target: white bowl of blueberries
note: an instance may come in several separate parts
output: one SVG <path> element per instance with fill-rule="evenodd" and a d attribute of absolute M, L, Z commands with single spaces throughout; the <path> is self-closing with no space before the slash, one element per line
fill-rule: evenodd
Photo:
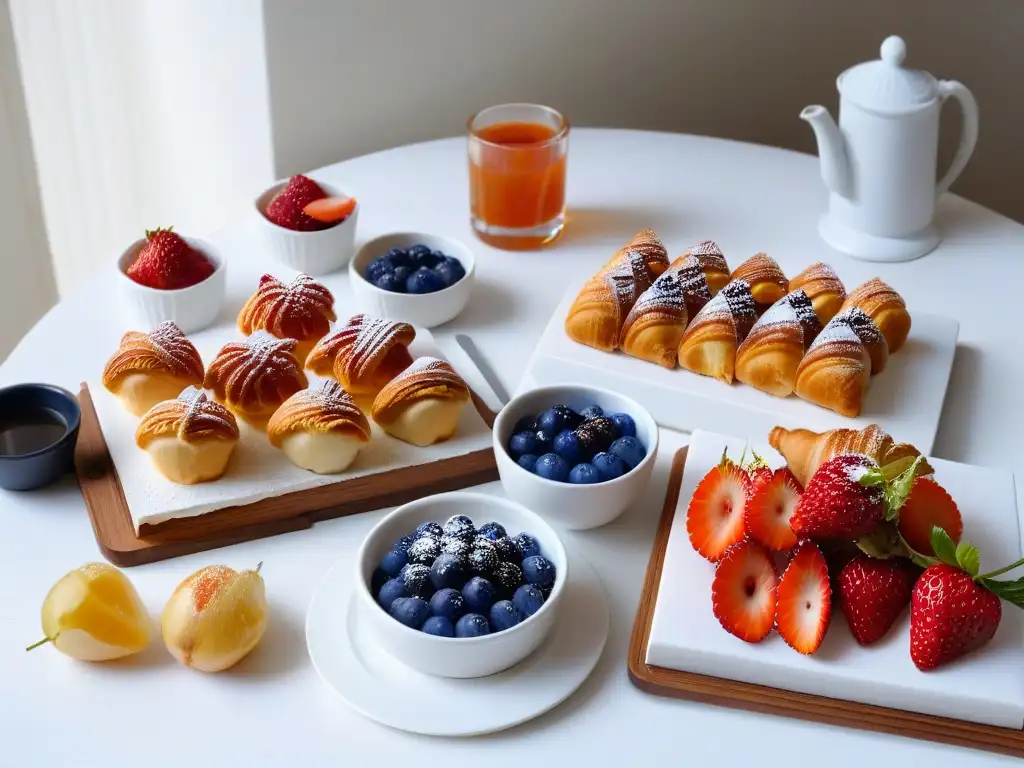
<path fill-rule="evenodd" d="M 375 238 L 361 247 L 349 265 L 350 281 L 354 294 L 366 312 L 378 317 L 407 322 L 422 328 L 430 328 L 448 322 L 460 314 L 469 301 L 475 276 L 475 260 L 470 249 L 456 240 L 419 232 L 401 232 Z"/>
<path fill-rule="evenodd" d="M 594 528 L 615 520 L 642 494 L 650 479 L 658 447 L 658 428 L 651 414 L 633 399 L 598 387 L 563 385 L 535 388 L 512 399 L 498 414 L 493 428 L 493 445 L 501 482 L 508 496 L 564 528 L 579 530 Z"/>
<path fill-rule="evenodd" d="M 424 673 L 452 678 L 473 678 L 497 673 L 522 661 L 544 641 L 553 625 L 568 575 L 567 554 L 555 530 L 539 516 L 512 501 L 486 494 L 455 492 L 426 497 L 397 508 L 377 524 L 364 541 L 356 558 L 358 608 L 383 648 L 401 662 Z"/>

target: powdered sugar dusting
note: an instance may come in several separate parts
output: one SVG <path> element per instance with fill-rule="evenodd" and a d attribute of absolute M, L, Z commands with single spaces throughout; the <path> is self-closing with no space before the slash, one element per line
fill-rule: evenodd
<path fill-rule="evenodd" d="M 731 280 L 742 279 L 752 286 L 764 283 L 773 283 L 785 287 L 789 285 L 780 267 L 770 256 L 762 252 L 754 255 L 734 270 L 731 276 Z"/>
<path fill-rule="evenodd" d="M 240 312 L 239 327 L 245 334 L 264 329 L 277 337 L 303 340 L 317 338 L 329 330 L 330 321 L 334 319 L 333 307 L 334 298 L 328 289 L 308 275 L 302 273 L 286 285 L 270 274 L 263 274 L 257 289 Z"/>
<path fill-rule="evenodd" d="M 445 361 L 435 357 L 424 356 L 416 359 L 402 373 L 402 375 L 409 375 L 423 371 L 428 371 L 442 369 L 451 369 L 450 364 Z"/>
<path fill-rule="evenodd" d="M 812 350 L 835 344 L 861 343 L 860 338 L 847 321 L 843 314 L 839 314 L 828 323 L 817 337 L 811 346 Z"/>
<path fill-rule="evenodd" d="M 198 378 L 202 376 L 202 363 L 195 348 L 178 326 L 173 321 L 165 321 L 159 325 L 147 335 L 154 353 L 158 356 L 170 372 L 182 374 L 192 374 Z"/>
<path fill-rule="evenodd" d="M 224 346 L 207 371 L 206 384 L 213 389 L 223 398 L 238 403 L 259 400 L 258 384 L 265 378 L 275 382 L 290 381 L 284 389 L 291 389 L 290 394 L 306 386 L 305 378 L 294 355 L 297 342 L 293 339 L 280 339 L 264 331 L 258 331 L 241 342 L 232 342 Z"/>
<path fill-rule="evenodd" d="M 185 404 L 185 410 L 181 418 L 177 432 L 179 438 L 187 441 L 197 437 L 215 434 L 238 437 L 238 429 L 236 421 L 226 409 L 218 404 L 209 400 L 203 390 L 190 386 L 179 395 L 178 400 Z"/>
<path fill-rule="evenodd" d="M 645 255 L 638 251 L 629 251 L 622 263 L 605 274 L 605 283 L 610 289 L 615 302 L 619 306 L 621 311 L 625 312 L 632 308 L 640 294 L 651 285 L 652 276 Z"/>
<path fill-rule="evenodd" d="M 841 318 L 853 331 L 866 346 L 881 344 L 884 338 L 881 332 L 869 315 L 859 308 L 855 306 L 847 309 L 837 315 L 835 319 Z"/>
<path fill-rule="evenodd" d="M 679 274 L 673 269 L 660 275 L 649 288 L 640 295 L 633 307 L 628 317 L 632 318 L 643 313 L 658 313 L 674 317 L 685 311 L 685 305 L 683 287 Z"/>

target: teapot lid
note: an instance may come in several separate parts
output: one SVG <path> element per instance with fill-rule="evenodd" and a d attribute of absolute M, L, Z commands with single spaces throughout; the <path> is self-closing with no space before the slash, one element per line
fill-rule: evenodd
<path fill-rule="evenodd" d="M 855 65 L 840 75 L 836 84 L 841 94 L 867 109 L 883 113 L 896 113 L 912 111 L 933 101 L 938 95 L 938 86 L 934 77 L 927 72 L 905 68 L 901 66 L 906 54 L 905 40 L 897 36 L 890 36 L 881 44 L 880 59 Z"/>

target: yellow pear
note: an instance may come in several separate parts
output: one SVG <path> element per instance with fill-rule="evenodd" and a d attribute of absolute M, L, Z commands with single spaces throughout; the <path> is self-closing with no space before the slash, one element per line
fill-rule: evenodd
<path fill-rule="evenodd" d="M 230 668 L 247 655 L 260 641 L 267 626 L 267 607 L 264 583 L 259 573 L 260 565 L 254 570 L 239 572 L 222 565 L 208 566 L 192 574 L 179 584 L 165 606 L 161 621 L 163 639 L 169 651 L 184 665 L 206 672 L 217 672 Z"/>
<path fill-rule="evenodd" d="M 76 659 L 88 661 L 111 660 L 140 652 L 147 646 L 150 638 L 150 619 L 133 585 L 121 571 L 104 563 L 89 563 L 66 574 L 51 588 L 42 605 L 42 628 L 46 638 L 31 646 L 28 651 L 48 642 L 61 652 Z"/>

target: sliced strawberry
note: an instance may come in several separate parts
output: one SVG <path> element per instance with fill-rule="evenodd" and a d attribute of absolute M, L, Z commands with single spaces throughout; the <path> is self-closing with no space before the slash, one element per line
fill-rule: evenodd
<path fill-rule="evenodd" d="M 929 477 L 917 477 L 909 495 L 899 511 L 899 526 L 900 534 L 915 551 L 928 556 L 934 556 L 931 539 L 933 525 L 943 528 L 955 543 L 959 543 L 963 529 L 962 517 L 956 504 L 946 490 Z"/>
<path fill-rule="evenodd" d="M 744 540 L 728 548 L 717 567 L 712 585 L 712 603 L 714 615 L 728 632 L 747 642 L 760 642 L 769 634 L 772 628 L 775 614 L 777 577 L 770 555 L 762 545 L 750 540 Z"/>
<path fill-rule="evenodd" d="M 356 199 L 351 197 L 325 197 L 308 203 L 303 209 L 303 213 L 318 221 L 329 223 L 335 223 L 340 222 L 349 216 L 354 210 L 356 206 Z"/>
<path fill-rule="evenodd" d="M 883 637 L 910 602 L 916 576 L 914 566 L 905 558 L 874 559 L 862 554 L 855 557 L 841 569 L 838 579 L 838 600 L 854 638 L 860 645 L 869 645 Z"/>
<path fill-rule="evenodd" d="M 687 510 L 687 530 L 694 549 L 704 557 L 713 562 L 718 561 L 729 547 L 744 538 L 744 507 L 747 478 L 745 471 L 727 459 L 723 459 L 722 463 L 712 469 L 701 481 L 696 488 Z"/>
<path fill-rule="evenodd" d="M 841 454 L 828 460 L 817 469 L 804 489 L 790 522 L 794 532 L 801 538 L 838 538 L 853 540 L 871 531 L 884 519 L 884 491 L 880 485 L 863 485 L 860 479 L 870 472 L 879 473 L 877 462 L 862 454 Z"/>
<path fill-rule="evenodd" d="M 801 492 L 798 482 L 786 467 L 766 474 L 762 473 L 754 481 L 752 490 L 748 496 L 745 505 L 745 526 L 747 533 L 770 549 L 779 551 L 792 549 L 797 543 L 797 537 L 790 526 L 790 520 L 800 499 Z"/>
<path fill-rule="evenodd" d="M 803 541 L 798 547 L 778 584 L 775 623 L 776 628 L 787 644 L 802 654 L 813 654 L 821 645 L 831 618 L 831 588 L 825 559 L 817 545 L 809 541 Z"/>

